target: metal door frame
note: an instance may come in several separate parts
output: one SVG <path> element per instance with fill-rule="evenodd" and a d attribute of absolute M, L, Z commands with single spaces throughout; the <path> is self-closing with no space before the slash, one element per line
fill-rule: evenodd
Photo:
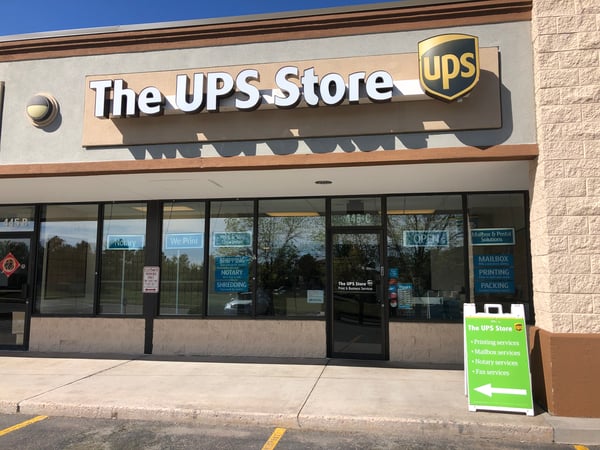
<path fill-rule="evenodd" d="M 14 239 L 29 239 L 29 258 L 27 270 L 27 282 L 26 293 L 24 301 L 25 311 L 23 344 L 19 345 L 3 344 L 5 345 L 0 344 L 0 350 L 16 350 L 27 351 L 29 348 L 30 330 L 33 305 L 34 282 L 35 272 L 35 232 L 31 231 L 25 232 L 4 232 L 0 233 L 0 239 L 5 239 L 9 240 Z"/>
<path fill-rule="evenodd" d="M 327 357 L 343 359 L 384 360 L 389 360 L 389 321 L 387 291 L 384 289 L 387 284 L 387 274 L 385 260 L 385 237 L 384 228 L 380 226 L 356 227 L 345 227 L 333 226 L 329 228 L 327 235 L 327 276 L 328 282 L 327 291 L 329 300 L 326 314 L 327 350 Z M 334 313 L 333 258 L 332 252 L 333 248 L 333 236 L 336 234 L 371 234 L 378 235 L 380 240 L 380 248 L 379 252 L 380 264 L 380 283 L 378 295 L 381 297 L 381 302 L 383 306 L 381 309 L 381 332 L 382 340 L 381 344 L 382 350 L 380 354 L 358 353 L 354 354 L 350 353 L 341 355 L 335 353 L 333 348 L 334 342 Z"/>

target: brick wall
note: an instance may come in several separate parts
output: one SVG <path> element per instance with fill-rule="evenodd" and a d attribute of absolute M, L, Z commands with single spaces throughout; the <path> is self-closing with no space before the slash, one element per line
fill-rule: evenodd
<path fill-rule="evenodd" d="M 535 90 L 538 140 L 540 153 L 538 161 L 532 165 L 531 208 L 531 235 L 534 297 L 537 326 L 553 333 L 600 333 L 600 0 L 533 0 L 532 36 L 534 47 Z"/>

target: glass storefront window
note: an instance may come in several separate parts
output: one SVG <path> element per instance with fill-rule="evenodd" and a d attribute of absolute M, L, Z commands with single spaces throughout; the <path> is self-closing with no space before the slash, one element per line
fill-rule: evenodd
<path fill-rule="evenodd" d="M 324 199 L 290 199 L 288 200 L 269 200 L 259 201 L 258 241 L 258 300 L 265 303 L 265 307 L 257 310 L 257 314 L 293 317 L 302 316 L 323 316 L 325 311 L 326 256 L 325 245 L 326 228 Z"/>
<path fill-rule="evenodd" d="M 160 315 L 203 315 L 204 256 L 205 203 L 201 202 L 171 202 L 163 204 L 163 221 L 160 305 Z"/>
<path fill-rule="evenodd" d="M 43 208 L 41 214 L 39 255 L 38 260 L 38 283 L 35 310 L 40 313 L 93 314 L 95 279 L 98 205 L 90 205 L 48 205 Z"/>
<path fill-rule="evenodd" d="M 99 307 L 99 314 L 142 314 L 142 288 L 147 207 L 145 203 L 123 203 L 121 204 L 108 204 L 104 206 L 104 212 L 100 292 Z"/>
<path fill-rule="evenodd" d="M 389 197 L 387 201 L 388 234 L 387 241 L 388 273 L 388 297 L 391 318 L 422 320 L 444 320 L 457 321 L 462 320 L 462 305 L 466 298 L 464 263 L 464 241 L 462 203 L 462 196 L 442 195 L 418 196 Z"/>
<path fill-rule="evenodd" d="M 391 320 L 461 321 L 464 301 L 476 302 L 480 311 L 483 304 L 502 304 L 507 311 L 512 303 L 524 303 L 528 321 L 532 321 L 531 289 L 526 192 L 487 193 L 325 198 L 309 198 L 162 202 L 162 241 L 146 242 L 147 203 L 47 205 L 40 207 L 39 240 L 36 256 L 36 282 L 34 312 L 42 314 L 108 314 L 139 315 L 143 313 L 143 273 L 146 244 L 162 249 L 159 315 L 176 315 L 303 318 L 325 316 L 332 281 L 328 279 L 326 240 L 327 233 L 384 233 L 386 262 L 380 272 L 387 279 L 388 315 Z M 31 206 L 0 206 L 0 235 L 24 231 L 34 236 L 36 207 Z M 100 226 L 102 240 L 97 242 Z"/>
<path fill-rule="evenodd" d="M 469 276 L 471 297 L 477 304 L 502 304 L 505 311 L 510 311 L 510 303 L 524 303 L 527 319 L 530 320 L 530 297 L 528 259 L 528 236 L 525 212 L 525 196 L 521 193 L 502 193 L 500 194 L 472 194 L 467 197 L 470 234 L 469 258 L 471 269 Z"/>
<path fill-rule="evenodd" d="M 2 206 L 0 209 L 0 232 L 16 232 L 33 231 L 35 222 L 35 206 Z"/>
<path fill-rule="evenodd" d="M 381 198 L 377 197 L 361 197 L 349 198 L 345 198 L 336 198 L 331 200 L 331 224 L 334 226 L 352 227 L 369 226 L 381 226 Z"/>
<path fill-rule="evenodd" d="M 223 315 L 250 315 L 254 312 L 253 285 L 252 277 L 254 217 L 254 201 L 215 201 L 210 203 L 210 248 L 208 299 L 208 315 L 216 316 Z M 264 296 L 259 295 L 256 304 L 257 313 L 262 313 L 268 306 Z"/>

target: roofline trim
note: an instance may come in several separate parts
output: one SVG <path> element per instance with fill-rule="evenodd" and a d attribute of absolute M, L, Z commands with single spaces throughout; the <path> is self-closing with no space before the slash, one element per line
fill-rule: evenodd
<path fill-rule="evenodd" d="M 146 31 L 188 27 L 196 27 L 208 25 L 220 25 L 278 19 L 290 18 L 309 17 L 321 15 L 332 15 L 341 13 L 367 11 L 378 11 L 382 10 L 442 4 L 448 4 L 465 2 L 465 0 L 408 0 L 339 7 L 284 11 L 274 13 L 254 14 L 197 19 L 171 21 L 163 22 L 138 23 L 82 28 L 37 32 L 0 36 L 0 42 L 16 41 L 101 34 L 137 31 Z"/>
<path fill-rule="evenodd" d="M 300 154 L 288 155 L 283 158 L 277 155 L 250 156 L 229 158 L 212 157 L 204 158 L 187 158 L 89 162 L 57 163 L 35 163 L 0 166 L 0 179 L 79 176 L 136 174 L 141 173 L 200 172 L 250 170 L 273 170 L 332 167 L 369 166 L 381 165 L 480 162 L 533 160 L 539 156 L 538 144 L 507 144 L 484 148 L 474 147 L 447 147 L 443 148 L 409 149 L 391 151 L 315 154 Z"/>
<path fill-rule="evenodd" d="M 0 41 L 0 62 L 111 54 L 170 50 L 310 39 L 457 27 L 531 20 L 532 0 L 471 0 L 440 3 L 436 0 L 410 1 L 394 3 L 395 7 L 359 11 L 352 9 L 334 13 L 326 13 L 322 10 L 315 10 L 318 15 L 302 15 L 291 17 L 285 15 L 251 20 L 247 18 L 243 22 L 204 21 L 200 24 L 185 26 L 180 22 L 175 27 L 148 29 L 141 26 L 129 27 L 118 30 L 86 34 L 6 41 Z M 419 5 L 408 7 L 409 3 Z"/>

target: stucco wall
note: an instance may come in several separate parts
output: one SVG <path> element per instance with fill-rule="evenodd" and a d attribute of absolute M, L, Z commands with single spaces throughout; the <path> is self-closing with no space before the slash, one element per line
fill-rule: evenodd
<path fill-rule="evenodd" d="M 317 357 L 321 358 L 326 356 L 326 344 L 325 321 L 279 321 L 273 320 L 265 321 L 243 320 L 202 320 L 156 319 L 154 323 L 153 354 L 161 355 L 244 356 L 289 357 Z"/>
<path fill-rule="evenodd" d="M 535 89 L 539 159 L 533 167 L 531 194 L 531 231 L 534 297 L 537 324 L 540 328 L 557 333 L 600 333 L 600 50 L 600 5 L 597 0 L 534 0 L 532 28 L 534 47 Z"/>
<path fill-rule="evenodd" d="M 400 362 L 442 364 L 463 364 L 463 351 L 464 343 L 462 323 L 453 324 L 405 323 L 397 323 L 391 322 L 389 327 L 390 351 L 390 360 Z"/>
<path fill-rule="evenodd" d="M 164 319 L 154 320 L 153 354 L 160 355 L 243 356 L 326 358 L 326 325 L 324 321 L 282 321 Z M 44 352 L 63 352 L 144 354 L 144 320 L 121 318 L 80 318 L 32 317 L 29 350 Z M 398 362 L 433 364 L 463 364 L 463 333 L 462 324 L 451 324 L 405 323 L 391 322 L 389 326 L 390 360 Z"/>
<path fill-rule="evenodd" d="M 341 37 L 239 45 L 136 53 L 127 53 L 0 63 L 0 80 L 5 81 L 5 93 L 0 150 L 0 164 L 64 162 L 118 161 L 124 160 L 220 156 L 224 146 L 217 144 L 146 145 L 88 150 L 82 148 L 85 76 L 115 73 L 150 72 L 166 70 L 200 69 L 218 66 L 243 65 L 251 67 L 255 64 L 404 53 L 416 53 L 419 41 L 437 34 L 459 32 L 479 36 L 480 47 L 498 47 L 500 52 L 503 112 L 503 127 L 499 129 L 473 131 L 467 130 L 456 133 L 409 133 L 393 135 L 364 136 L 351 142 L 358 149 L 372 150 L 385 146 L 385 150 L 427 147 L 434 148 L 473 145 L 523 144 L 535 142 L 531 68 L 530 27 L 528 22 L 507 23 L 422 30 L 407 32 L 381 33 Z M 274 153 L 273 148 L 289 153 L 291 148 L 296 153 L 311 153 L 314 147 L 342 152 L 348 151 L 349 140 L 335 137 L 307 140 L 294 139 L 227 143 L 227 154 L 243 154 L 250 149 L 258 155 Z M 40 92 L 52 94 L 60 103 L 60 115 L 55 124 L 44 130 L 33 127 L 25 115 L 25 106 L 30 97 Z"/>
<path fill-rule="evenodd" d="M 71 352 L 94 353 L 144 354 L 144 319 L 112 318 L 72 318 L 32 317 L 29 350 L 43 352 Z"/>
<path fill-rule="evenodd" d="M 316 357 L 321 358 L 326 356 L 326 337 L 325 322 L 317 321 L 257 321 L 235 320 L 201 320 L 156 319 L 154 329 L 153 354 L 162 355 L 203 355 L 291 357 Z M 390 323 L 390 360 L 398 362 L 436 364 L 463 364 L 463 332 L 461 324 Z"/>

